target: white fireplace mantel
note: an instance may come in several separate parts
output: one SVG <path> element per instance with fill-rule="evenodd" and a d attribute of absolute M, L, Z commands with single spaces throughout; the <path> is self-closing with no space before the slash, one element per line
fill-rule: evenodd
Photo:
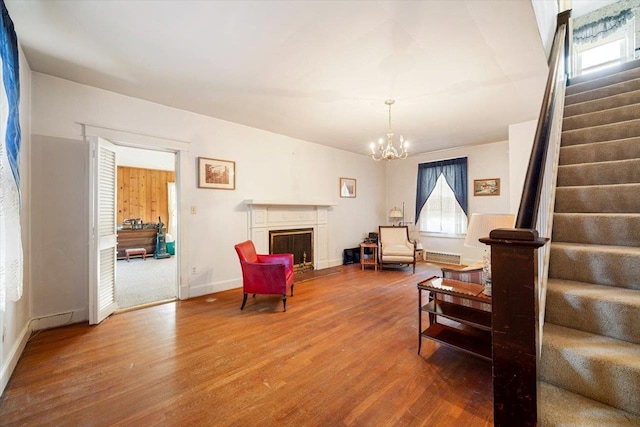
<path fill-rule="evenodd" d="M 269 253 L 269 231 L 279 230 L 309 228 L 313 229 L 314 261 L 314 269 L 329 268 L 329 243 L 328 234 L 329 220 L 328 211 L 330 206 L 335 206 L 335 203 L 317 202 L 303 202 L 275 201 L 250 199 L 243 202 L 248 206 L 248 237 L 253 241 L 258 253 Z"/>

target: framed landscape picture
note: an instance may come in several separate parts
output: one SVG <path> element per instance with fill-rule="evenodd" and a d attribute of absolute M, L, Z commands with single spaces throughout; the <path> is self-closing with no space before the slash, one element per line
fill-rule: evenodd
<path fill-rule="evenodd" d="M 235 190 L 235 162 L 233 161 L 198 157 L 198 188 Z"/>
<path fill-rule="evenodd" d="M 496 196 L 500 195 L 500 178 L 491 178 L 489 179 L 478 179 L 474 180 L 474 196 Z"/>
<path fill-rule="evenodd" d="M 340 197 L 345 198 L 356 198 L 356 179 L 348 178 L 340 178 Z"/>

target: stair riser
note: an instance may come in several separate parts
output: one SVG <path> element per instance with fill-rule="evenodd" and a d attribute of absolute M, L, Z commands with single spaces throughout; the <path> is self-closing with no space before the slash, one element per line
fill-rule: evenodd
<path fill-rule="evenodd" d="M 611 109 L 625 106 L 640 103 L 640 90 L 638 91 L 629 92 L 609 97 L 566 106 L 564 110 L 564 118 L 566 119 L 573 116 Z"/>
<path fill-rule="evenodd" d="M 621 122 L 640 118 L 640 104 L 634 104 L 630 105 L 607 110 L 584 114 L 576 116 L 564 118 L 563 123 L 563 130 L 568 130 L 579 129 L 608 124 Z"/>
<path fill-rule="evenodd" d="M 558 171 L 557 186 L 576 186 L 599 185 L 617 184 L 640 183 L 640 159 L 633 159 L 624 161 L 595 163 L 591 164 L 572 165 L 568 166 L 563 165 L 559 167 Z"/>
<path fill-rule="evenodd" d="M 611 161 L 635 158 L 640 158 L 640 138 L 633 138 L 599 143 L 583 144 L 561 147 L 559 163 L 561 165 L 596 162 L 601 161 Z"/>
<path fill-rule="evenodd" d="M 597 142 L 610 141 L 628 138 L 640 137 L 640 119 L 627 121 L 593 127 L 574 130 L 562 131 L 561 145 L 564 146 Z"/>
<path fill-rule="evenodd" d="M 575 214 L 555 214 L 554 218 L 552 240 L 555 242 L 578 243 L 601 245 L 640 247 L 640 215 L 616 216 L 599 216 Z"/>
<path fill-rule="evenodd" d="M 582 187 L 558 187 L 556 190 L 555 212 L 562 213 L 635 213 L 640 212 L 640 184 L 629 184 L 625 185 L 598 186 Z"/>
<path fill-rule="evenodd" d="M 590 80 L 582 83 L 578 83 L 574 80 L 566 89 L 566 94 L 571 95 L 604 87 L 635 79 L 640 78 L 640 68 L 633 68 L 633 69 L 614 74 L 611 74 L 607 76 Z"/>
<path fill-rule="evenodd" d="M 639 311 L 639 306 L 619 301 L 609 301 L 600 299 L 593 293 L 586 292 L 564 293 L 550 284 L 547 293 L 545 316 L 545 321 L 566 327 L 630 342 L 640 344 L 640 323 L 636 321 Z"/>
<path fill-rule="evenodd" d="M 637 414 L 640 409 L 640 394 L 637 387 L 640 382 L 640 371 L 632 366 L 625 366 L 608 363 L 608 360 L 600 358 L 590 358 L 579 354 L 573 353 L 571 348 L 558 348 L 543 344 L 541 363 L 541 375 L 542 379 L 570 391 L 624 410 Z M 612 394 L 612 389 L 617 391 Z"/>
<path fill-rule="evenodd" d="M 571 95 L 567 95 L 565 98 L 565 105 L 571 105 L 611 96 L 617 95 L 622 93 L 640 90 L 640 78 L 626 81 L 620 83 L 600 88 Z"/>
<path fill-rule="evenodd" d="M 609 252 L 591 251 L 584 248 L 561 248 L 552 243 L 549 267 L 549 277 L 559 279 L 590 283 L 608 286 L 614 286 L 640 290 L 640 255 L 636 253 Z"/>

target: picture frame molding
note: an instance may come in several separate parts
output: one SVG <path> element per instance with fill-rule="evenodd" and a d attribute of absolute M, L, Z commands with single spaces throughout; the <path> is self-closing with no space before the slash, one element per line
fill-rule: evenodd
<path fill-rule="evenodd" d="M 211 189 L 231 190 L 235 190 L 236 174 L 236 163 L 235 161 L 203 157 L 198 157 L 198 188 Z M 214 162 L 229 169 L 229 183 L 224 183 L 206 182 L 206 168 L 207 162 Z"/>
<path fill-rule="evenodd" d="M 474 179 L 473 186 L 474 196 L 499 196 L 501 188 L 500 182 L 500 178 L 486 178 L 482 179 Z M 488 183 L 495 182 L 496 191 L 492 192 L 483 192 L 480 188 L 483 182 Z"/>
<path fill-rule="evenodd" d="M 340 177 L 339 182 L 339 194 L 341 198 L 357 198 L 357 179 L 353 178 Z M 352 193 L 349 189 L 350 183 L 354 187 Z M 343 193 L 343 185 L 348 192 L 347 194 Z"/>

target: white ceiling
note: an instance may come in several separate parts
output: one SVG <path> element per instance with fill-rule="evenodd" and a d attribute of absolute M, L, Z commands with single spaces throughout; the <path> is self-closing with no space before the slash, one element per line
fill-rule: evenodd
<path fill-rule="evenodd" d="M 387 110 L 384 99 L 395 98 L 392 114 L 393 129 L 411 142 L 411 153 L 432 151 L 449 147 L 507 140 L 508 125 L 537 118 L 546 74 L 546 60 L 530 0 L 509 1 L 210 1 L 110 1 L 6 0 L 6 4 L 32 70 L 132 96 L 266 130 L 363 154 L 368 151 L 368 143 L 387 133 Z"/>

